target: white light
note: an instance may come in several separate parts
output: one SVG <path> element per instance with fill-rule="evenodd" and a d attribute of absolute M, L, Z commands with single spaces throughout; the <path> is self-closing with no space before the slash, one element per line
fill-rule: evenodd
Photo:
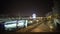
<path fill-rule="evenodd" d="M 25 21 L 24 20 L 20 20 L 19 22 L 18 20 L 18 26 L 22 27 L 23 25 L 24 27 L 24 23 Z"/>
<path fill-rule="evenodd" d="M 26 20 L 25 26 L 27 29 L 27 23 L 28 21 Z"/>
<path fill-rule="evenodd" d="M 18 23 L 18 26 L 22 27 L 23 25 L 24 27 L 24 23 Z"/>
<path fill-rule="evenodd" d="M 36 14 L 34 14 L 33 13 L 32 18 L 36 18 Z"/>
<path fill-rule="evenodd" d="M 9 22 L 5 22 L 5 24 L 10 23 L 16 23 L 16 21 L 7 21 Z"/>
<path fill-rule="evenodd" d="M 18 23 L 24 23 L 26 21 L 22 20 L 19 20 Z"/>
<path fill-rule="evenodd" d="M 10 22 L 5 22 L 5 28 L 12 28 L 16 27 L 16 23 L 17 21 L 8 21 Z M 24 24 L 24 20 L 19 20 L 21 21 L 18 21 L 18 25 L 17 26 L 21 26 L 21 28 Z M 9 25 L 9 23 L 10 23 L 10 24 Z"/>
<path fill-rule="evenodd" d="M 53 28 L 53 26 L 50 26 L 50 28 Z"/>
<path fill-rule="evenodd" d="M 6 27 L 4 28 L 12 28 L 16 27 L 16 24 L 9 24 L 4 26 Z"/>

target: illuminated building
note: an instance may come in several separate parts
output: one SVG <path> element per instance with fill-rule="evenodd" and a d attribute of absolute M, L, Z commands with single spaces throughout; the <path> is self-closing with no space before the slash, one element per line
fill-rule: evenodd
<path fill-rule="evenodd" d="M 32 18 L 35 19 L 36 19 L 36 15 L 37 14 L 33 13 Z"/>

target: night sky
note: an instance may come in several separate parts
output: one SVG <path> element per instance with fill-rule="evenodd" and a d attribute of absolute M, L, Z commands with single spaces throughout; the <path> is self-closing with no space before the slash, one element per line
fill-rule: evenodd
<path fill-rule="evenodd" d="M 20 1 L 16 0 L 4 0 L 0 1 L 1 2 L 0 7 L 1 7 L 0 14 L 0 15 L 4 15 L 15 16 L 19 15 L 22 16 L 30 16 L 34 13 L 36 13 L 38 17 L 39 16 L 43 16 L 50 11 L 52 11 L 51 8 L 53 5 L 53 1 L 49 0 L 18 0 Z"/>

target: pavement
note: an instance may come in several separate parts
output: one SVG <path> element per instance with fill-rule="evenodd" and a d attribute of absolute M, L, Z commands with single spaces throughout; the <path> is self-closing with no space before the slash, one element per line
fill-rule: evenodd
<path fill-rule="evenodd" d="M 37 27 L 30 32 L 50 32 L 50 30 L 48 26 L 43 23 Z"/>
<path fill-rule="evenodd" d="M 28 27 L 17 31 L 18 32 L 51 32 L 50 29 L 46 24 L 42 23 L 37 23 Z"/>
<path fill-rule="evenodd" d="M 34 23 L 36 24 L 31 25 L 26 28 L 21 29 L 15 32 L 28 32 L 32 30 L 33 29 L 38 26 L 38 23 Z"/>

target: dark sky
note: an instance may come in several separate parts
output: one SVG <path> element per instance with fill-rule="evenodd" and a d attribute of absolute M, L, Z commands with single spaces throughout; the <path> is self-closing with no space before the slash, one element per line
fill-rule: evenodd
<path fill-rule="evenodd" d="M 3 0 L 1 1 L 1 5 L 0 8 L 1 6 L 0 16 L 2 14 L 11 16 L 16 15 L 26 16 L 30 16 L 34 13 L 38 14 L 36 15 L 39 16 L 43 16 L 50 11 L 51 11 L 51 8 L 53 1 L 49 0 L 44 0 L 46 1 L 42 0 L 18 0 L 20 1 L 16 0 Z"/>

